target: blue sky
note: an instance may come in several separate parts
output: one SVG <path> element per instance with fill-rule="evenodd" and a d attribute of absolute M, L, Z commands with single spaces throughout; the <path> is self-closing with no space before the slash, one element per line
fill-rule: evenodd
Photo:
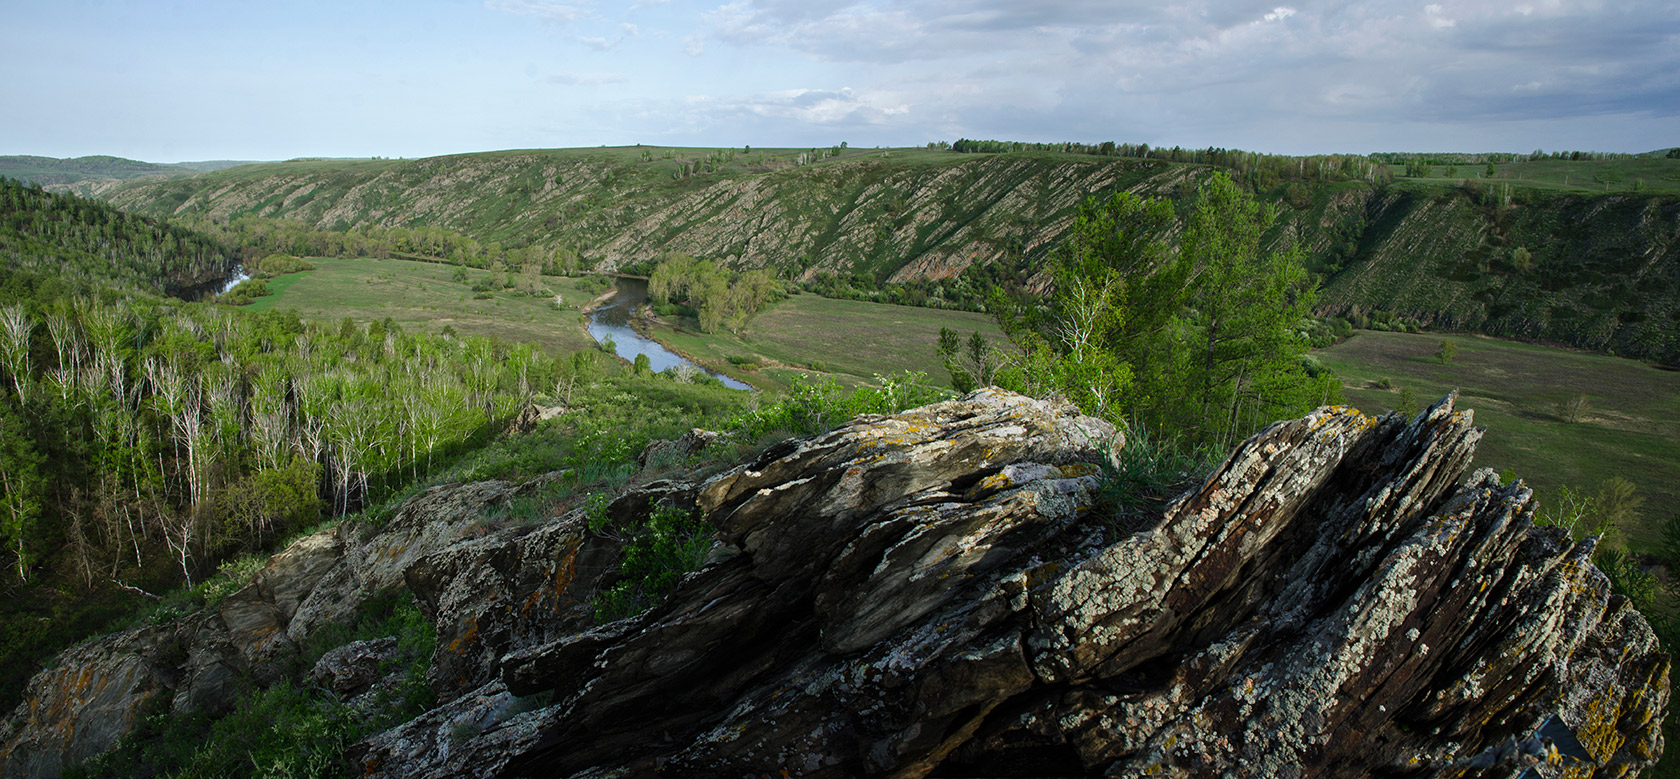
<path fill-rule="evenodd" d="M 1642 151 L 1680 145 L 1680 3 L 1647 1 L 1506 0 L 1502 2 L 1097 2 L 1093 0 L 916 0 L 846 4 L 783 0 L 637 0 L 625 3 L 534 0 L 410 0 L 406 2 L 137 2 L 133 0 L 0 0 L 0 154 L 113 155 L 156 161 L 344 156 L 418 156 L 512 148 L 645 144 L 697 146 L 901 146 L 962 137 L 1231 147 L 1283 153 L 1567 149 Z"/>

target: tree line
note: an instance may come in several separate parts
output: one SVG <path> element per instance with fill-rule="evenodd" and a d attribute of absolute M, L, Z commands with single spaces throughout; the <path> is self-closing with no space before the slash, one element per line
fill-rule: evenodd
<path fill-rule="evenodd" d="M 366 226 L 339 230 L 320 230 L 297 220 L 244 216 L 223 223 L 203 216 L 184 219 L 181 224 L 223 243 L 243 262 L 273 254 L 346 258 L 367 257 L 410 259 L 450 263 L 473 268 L 500 270 L 535 265 L 544 275 L 572 275 L 584 270 L 580 256 L 572 249 L 506 245 L 496 241 L 482 242 L 460 233 L 435 226 L 397 227 Z"/>
<path fill-rule="evenodd" d="M 950 145 L 952 150 L 961 153 L 1004 153 L 1029 151 L 1160 160 L 1169 162 L 1204 164 L 1230 170 L 1233 176 L 1252 189 L 1266 190 L 1288 181 L 1366 181 L 1378 186 L 1389 183 L 1394 178 L 1386 166 L 1367 156 L 1347 154 L 1297 156 L 1269 154 L 1217 147 L 1195 149 L 1151 147 L 1148 143 L 1131 144 L 1109 141 L 1093 144 L 1072 142 L 1046 143 L 961 139 Z"/>

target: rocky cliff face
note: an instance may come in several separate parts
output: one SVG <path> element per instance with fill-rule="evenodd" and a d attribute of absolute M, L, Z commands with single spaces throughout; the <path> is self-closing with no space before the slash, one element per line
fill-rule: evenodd
<path fill-rule="evenodd" d="M 660 480 L 625 491 L 607 509 L 610 523 L 636 522 L 660 505 L 696 511 L 716 532 L 708 560 L 659 605 L 639 615 L 597 626 L 588 603 L 617 579 L 618 543 L 577 516 L 473 538 L 460 518 L 521 488 L 496 482 L 439 489 L 415 499 L 392 524 L 365 539 L 352 525 L 296 543 L 217 613 L 111 637 L 70 652 L 37 679 L 3 731 L 5 776 L 55 775 L 59 766 L 102 749 L 147 698 L 166 693 L 177 708 L 210 705 L 218 667 L 256 668 L 379 587 L 408 586 L 439 626 L 430 679 L 443 701 L 436 709 L 352 748 L 347 769 L 373 776 L 885 775 L 1456 776 L 1632 776 L 1659 756 L 1669 664 L 1650 629 L 1589 562 L 1592 545 L 1531 524 L 1530 491 L 1468 470 L 1479 432 L 1448 398 L 1412 421 L 1333 407 L 1267 429 L 1239 447 L 1201 486 L 1176 499 L 1150 528 L 1127 528 L 1105 518 L 1102 470 L 1128 452 L 1111 427 L 1053 404 L 987 390 L 890 417 L 864 417 L 821 437 L 784 443 L 708 480 Z M 380 650 L 371 641 L 328 655 L 315 677 L 350 692 L 370 684 L 357 669 Z"/>

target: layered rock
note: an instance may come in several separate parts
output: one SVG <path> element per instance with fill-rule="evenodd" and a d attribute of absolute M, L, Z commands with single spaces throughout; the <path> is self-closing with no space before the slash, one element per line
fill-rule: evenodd
<path fill-rule="evenodd" d="M 1480 433 L 1448 399 L 1411 422 L 1333 407 L 1268 429 L 1243 445 L 1199 488 L 1175 501 L 1155 528 L 1126 535 L 1091 511 L 1113 430 L 1051 405 L 991 390 L 890 418 L 864 418 L 818 439 L 787 443 L 708 481 L 658 497 L 700 511 L 718 535 L 711 561 L 651 612 L 502 654 L 498 676 L 445 708 L 368 741 L 355 752 L 358 771 L 389 776 L 509 775 L 1030 775 L 1059 774 L 1295 776 L 1462 775 L 1519 770 L 1544 756 L 1532 734 L 1554 716 L 1585 746 L 1586 761 L 1553 754 L 1539 776 L 1626 776 L 1656 760 L 1669 663 L 1648 626 L 1588 562 L 1593 546 L 1532 525 L 1532 493 L 1482 472 L 1464 480 Z M 551 694 L 544 708 L 517 705 Z"/>
<path fill-rule="evenodd" d="M 1449 398 L 1412 420 L 1329 407 L 1260 432 L 1143 530 L 1109 518 L 1126 501 L 1102 476 L 1130 455 L 1114 428 L 1060 405 L 991 389 L 890 417 L 862 417 L 822 437 L 785 442 L 708 480 L 659 480 L 624 491 L 593 524 L 583 513 L 482 536 L 469 520 L 521 488 L 494 482 L 435 490 L 417 498 L 378 532 L 349 525 L 286 551 L 220 613 L 97 642 L 98 657 L 69 654 L 31 686 L 31 705 L 6 726 L 7 776 L 92 753 L 95 743 L 62 739 L 73 697 L 135 699 L 166 690 L 190 707 L 196 668 L 259 667 L 267 647 L 296 643 L 379 587 L 406 585 L 439 628 L 430 675 L 441 705 L 351 749 L 349 771 L 376 776 L 882 775 L 1451 776 L 1630 776 L 1657 759 L 1669 664 L 1648 625 L 1589 562 L 1594 545 L 1533 524 L 1530 490 L 1469 469 L 1480 432 Z M 662 507 L 693 511 L 716 538 L 705 563 L 652 610 L 596 625 L 595 597 L 619 579 L 620 536 Z M 314 674 L 342 697 L 374 685 L 381 645 L 355 645 L 328 655 Z M 88 706 L 108 734 L 122 730 L 121 706 Z M 151 676 L 135 671 L 158 645 L 173 647 Z M 1540 737 L 1580 742 L 1573 756 L 1552 752 Z"/>

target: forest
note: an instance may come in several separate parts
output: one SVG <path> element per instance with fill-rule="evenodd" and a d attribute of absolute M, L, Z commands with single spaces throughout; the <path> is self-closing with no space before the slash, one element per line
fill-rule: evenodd
<path fill-rule="evenodd" d="M 591 351 L 558 359 L 526 344 L 403 332 L 390 322 L 305 322 L 289 311 L 254 314 L 149 294 L 146 289 L 170 288 L 186 275 L 224 267 L 234 253 L 215 237 L 126 215 L 98 203 L 9 184 L 0 198 L 10 268 L 0 269 L 0 524 L 8 598 L 0 610 L 0 697 L 13 697 L 41 651 L 177 584 L 193 585 L 231 556 L 259 549 L 326 516 L 350 513 L 427 472 L 469 442 L 477 442 L 540 392 L 552 392 L 557 381 L 591 381 L 605 372 L 601 356 Z M 64 272 L 41 272 L 57 261 Z"/>

